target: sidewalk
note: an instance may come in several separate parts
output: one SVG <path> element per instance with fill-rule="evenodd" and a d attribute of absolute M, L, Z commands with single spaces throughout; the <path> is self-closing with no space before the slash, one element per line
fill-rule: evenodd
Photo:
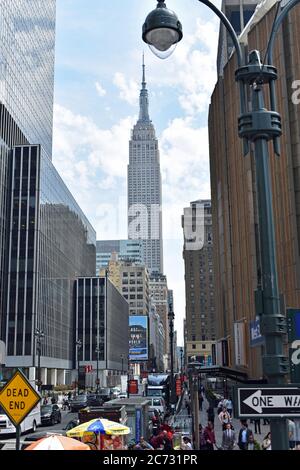
<path fill-rule="evenodd" d="M 251 429 L 253 432 L 255 440 L 261 445 L 263 440 L 266 435 L 270 430 L 270 425 L 263 425 L 263 418 L 260 421 L 261 434 L 254 433 L 255 427 L 254 423 L 250 423 L 250 420 L 247 420 L 249 429 Z M 222 439 L 222 426 L 219 420 L 217 413 L 217 409 L 215 408 L 215 412 L 214 427 L 217 447 L 221 447 Z M 205 399 L 203 403 L 203 409 L 200 413 L 200 422 L 204 428 L 207 424 L 207 417 L 208 401 Z M 240 420 L 233 417 L 232 422 L 236 436 L 236 441 L 238 440 L 238 436 L 241 425 Z M 236 445 L 235 450 L 240 450 Z"/>

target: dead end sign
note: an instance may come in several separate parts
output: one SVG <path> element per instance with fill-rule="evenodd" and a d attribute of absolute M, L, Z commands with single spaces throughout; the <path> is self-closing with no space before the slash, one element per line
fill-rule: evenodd
<path fill-rule="evenodd" d="M 0 392 L 0 403 L 7 415 L 15 426 L 18 426 L 25 418 L 41 399 L 41 398 L 37 391 L 33 388 L 28 380 L 20 370 L 18 370 Z"/>

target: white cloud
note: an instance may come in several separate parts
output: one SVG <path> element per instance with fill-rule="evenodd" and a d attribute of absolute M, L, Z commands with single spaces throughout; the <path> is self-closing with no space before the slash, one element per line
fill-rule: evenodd
<path fill-rule="evenodd" d="M 184 40 L 180 42 L 172 56 L 166 62 L 149 55 L 147 62 L 147 69 L 151 83 L 162 87 L 173 87 L 183 110 L 187 116 L 194 116 L 207 111 L 207 109 L 212 91 L 217 78 L 216 71 L 216 58 L 218 35 L 218 20 L 206 21 L 197 18 L 195 32 L 184 35 Z"/>
<path fill-rule="evenodd" d="M 106 95 L 106 91 L 98 80 L 97 82 L 96 80 L 95 84 L 96 90 L 99 96 L 102 97 Z"/>
<path fill-rule="evenodd" d="M 137 106 L 138 104 L 139 90 L 138 83 L 132 79 L 128 79 L 127 81 L 123 73 L 117 72 L 114 75 L 113 82 L 119 90 L 119 94 L 120 98 L 128 103 L 133 106 Z"/>

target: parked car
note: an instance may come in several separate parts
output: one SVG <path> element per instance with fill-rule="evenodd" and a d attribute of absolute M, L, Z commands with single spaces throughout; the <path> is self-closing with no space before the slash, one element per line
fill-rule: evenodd
<path fill-rule="evenodd" d="M 70 403 L 70 411 L 72 412 L 76 412 L 83 408 L 87 407 L 88 406 L 101 406 L 105 400 L 104 400 L 102 395 L 98 394 L 82 394 L 74 397 L 74 398 Z"/>
<path fill-rule="evenodd" d="M 61 412 L 59 406 L 56 404 L 48 404 L 50 405 L 45 405 L 41 406 L 41 423 L 44 424 L 49 424 L 53 425 L 61 422 Z"/>

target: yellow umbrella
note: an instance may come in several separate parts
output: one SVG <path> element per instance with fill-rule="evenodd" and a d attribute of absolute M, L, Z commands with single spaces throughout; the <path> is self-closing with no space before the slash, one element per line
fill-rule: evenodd
<path fill-rule="evenodd" d="M 68 437 L 82 437 L 84 434 L 89 433 L 103 434 L 112 435 L 125 435 L 130 434 L 130 428 L 119 423 L 114 422 L 106 419 L 97 418 L 81 424 L 66 432 Z"/>

